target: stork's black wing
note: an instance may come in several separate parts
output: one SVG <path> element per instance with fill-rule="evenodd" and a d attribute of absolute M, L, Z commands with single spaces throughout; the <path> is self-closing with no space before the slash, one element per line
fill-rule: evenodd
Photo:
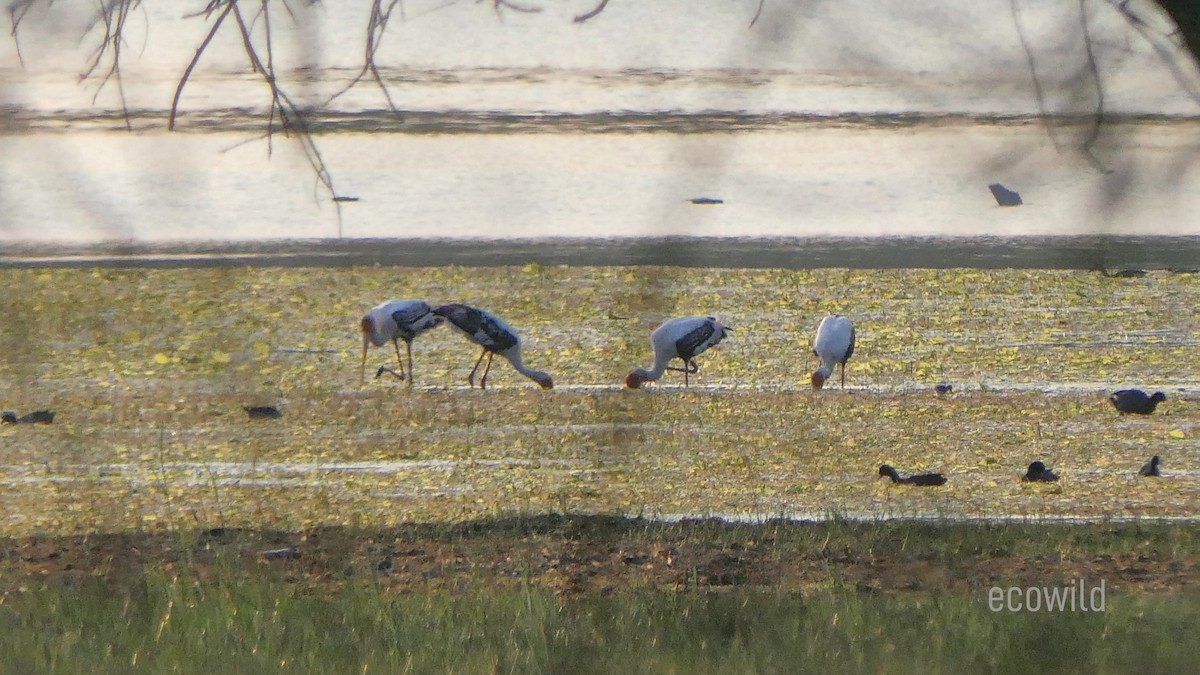
<path fill-rule="evenodd" d="M 849 344 L 845 354 L 841 361 L 843 365 L 850 359 L 853 354 L 855 346 L 855 330 L 853 326 L 851 327 Z"/>
<path fill-rule="evenodd" d="M 692 358 L 703 351 L 714 342 L 712 339 L 716 329 L 714 323 L 706 320 L 696 328 L 677 340 L 675 344 L 678 356 L 686 361 Z"/>
<path fill-rule="evenodd" d="M 488 339 L 487 343 L 480 341 L 483 345 L 494 351 L 502 352 L 511 348 L 517 344 L 518 337 L 486 316 L 481 316 L 480 330 Z"/>
<path fill-rule="evenodd" d="M 478 309 L 466 305 L 456 304 L 438 306 L 433 313 L 444 317 L 458 328 L 469 335 L 476 342 L 487 349 L 494 351 L 504 351 L 517 344 L 517 336 L 498 324 Z"/>
<path fill-rule="evenodd" d="M 431 309 L 428 304 L 422 302 L 409 305 L 403 309 L 392 312 L 392 318 L 396 324 L 402 328 L 413 325 L 420 321 L 427 316 L 431 314 Z"/>

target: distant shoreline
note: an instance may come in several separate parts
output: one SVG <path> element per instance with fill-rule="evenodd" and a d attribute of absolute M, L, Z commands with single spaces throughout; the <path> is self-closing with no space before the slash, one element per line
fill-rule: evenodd
<path fill-rule="evenodd" d="M 549 265 L 629 266 L 640 265 L 740 268 L 906 268 L 1143 269 L 1191 270 L 1200 267 L 1200 236 L 1150 236 L 1086 235 L 1080 236 L 971 237 L 721 238 L 689 237 L 632 238 L 454 239 L 357 239 L 269 240 L 236 242 L 116 243 L 89 245 L 10 244 L 0 247 L 0 268 L 73 267 L 142 268 L 180 268 L 233 266 L 332 267 L 370 265 L 417 267 L 452 265 L 476 266 Z"/>

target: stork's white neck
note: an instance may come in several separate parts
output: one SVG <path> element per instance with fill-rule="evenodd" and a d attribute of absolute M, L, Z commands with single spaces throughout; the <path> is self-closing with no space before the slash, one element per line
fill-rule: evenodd
<path fill-rule="evenodd" d="M 518 372 L 531 379 L 537 381 L 543 380 L 549 377 L 547 373 L 527 367 L 523 362 L 521 351 L 519 345 L 500 354 L 505 357 Z"/>
<path fill-rule="evenodd" d="M 648 369 L 643 369 L 642 372 L 647 380 L 656 381 L 662 377 L 672 359 L 676 358 L 675 354 L 665 352 L 656 350 L 654 364 Z"/>

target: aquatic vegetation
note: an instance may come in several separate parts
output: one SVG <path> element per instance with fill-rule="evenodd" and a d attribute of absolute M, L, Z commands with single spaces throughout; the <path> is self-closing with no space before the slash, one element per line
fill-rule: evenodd
<path fill-rule="evenodd" d="M 247 524 L 295 530 L 321 524 L 387 524 L 411 520 L 461 520 L 502 509 L 661 514 L 799 514 L 1145 517 L 1200 516 L 1199 410 L 1186 394 L 1198 390 L 1200 279 L 1167 271 L 1127 280 L 1078 271 L 607 268 L 526 266 L 521 268 L 91 269 L 3 270 L 0 378 L 4 409 L 54 408 L 55 424 L 0 426 L 0 482 L 9 494 L 2 534 Z M 492 307 L 521 326 L 527 358 L 553 375 L 556 389 L 544 392 L 510 369 L 494 369 L 486 392 L 466 390 L 463 340 L 449 331 L 432 331 L 413 344 L 423 372 L 415 389 L 388 378 L 360 383 L 360 317 L 381 300 L 402 295 Z M 735 329 L 705 360 L 689 391 L 672 385 L 626 392 L 621 378 L 651 358 L 647 336 L 665 317 L 709 313 Z M 851 315 L 859 330 L 845 390 L 810 391 L 811 334 L 829 311 Z M 1174 392 L 1151 418 L 1119 417 L 1107 401 L 1107 393 L 1130 382 Z M 938 491 L 894 490 L 875 473 L 882 464 L 936 468 L 951 479 Z M 1063 473 L 1054 485 L 1023 485 L 1018 478 L 1036 457 Z M 270 401 L 288 413 L 271 425 L 246 420 L 246 401 Z M 1173 470 L 1160 481 L 1135 481 L 1147 454 L 1161 454 Z M 374 351 L 378 364 L 396 359 L 387 349 Z M 948 381 L 954 393 L 938 397 L 934 386 Z"/>

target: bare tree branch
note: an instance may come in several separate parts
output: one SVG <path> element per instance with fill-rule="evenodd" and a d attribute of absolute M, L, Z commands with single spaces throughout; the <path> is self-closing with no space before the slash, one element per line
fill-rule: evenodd
<path fill-rule="evenodd" d="M 382 6 L 383 0 L 372 0 L 372 5 L 366 33 L 366 43 L 363 66 L 347 85 L 335 93 L 325 102 L 326 106 L 347 92 L 359 83 L 368 71 L 384 95 L 390 109 L 400 117 L 401 114 L 380 74 L 375 61 L 375 57 L 393 10 L 399 6 L 403 10 L 400 0 L 390 0 L 385 11 Z"/>
<path fill-rule="evenodd" d="M 1173 32 L 1167 33 L 1154 29 L 1147 20 L 1135 13 L 1129 6 L 1128 0 L 1109 0 L 1109 5 L 1118 11 L 1136 31 L 1144 37 L 1161 61 L 1165 65 L 1180 88 L 1194 101 L 1200 104 L 1200 92 L 1194 83 L 1189 82 L 1180 65 L 1180 54 L 1191 53 L 1183 29 L 1177 25 Z M 1178 52 L 1170 53 L 1160 40 L 1174 45 Z M 1168 8 L 1162 7 L 1172 19 L 1178 21 L 1177 17 L 1172 16 Z M 1192 55 L 1199 60 L 1200 55 Z"/>
<path fill-rule="evenodd" d="M 1093 79 L 1096 90 L 1096 109 L 1091 129 L 1083 144 L 1084 153 L 1094 167 L 1103 172 L 1109 171 L 1094 153 L 1094 143 L 1098 140 L 1105 115 L 1105 89 L 1093 48 L 1086 7 L 1088 0 L 1079 0 L 1080 17 L 1082 34 L 1089 71 Z"/>
<path fill-rule="evenodd" d="M 178 109 L 179 102 L 184 88 L 189 79 L 192 72 L 211 41 L 218 31 L 222 23 L 233 9 L 234 5 L 232 1 L 220 0 L 213 0 L 204 14 L 209 15 L 218 6 L 224 3 L 225 9 L 217 18 L 212 27 L 196 51 L 194 56 L 187 66 L 177 85 L 170 109 L 168 121 L 168 130 L 174 130 Z"/>
<path fill-rule="evenodd" d="M 140 0 L 111 0 L 106 4 L 102 2 L 92 25 L 104 24 L 104 36 L 94 51 L 91 63 L 80 77 L 84 80 L 93 74 L 107 54 L 111 54 L 111 61 L 108 69 L 102 78 L 93 97 L 93 103 L 109 80 L 115 80 L 127 130 L 132 130 L 120 69 L 120 65 L 125 26 L 129 13 L 140 6 Z"/>
<path fill-rule="evenodd" d="M 759 3 L 756 12 L 751 21 L 748 27 L 752 28 L 760 18 L 765 4 L 765 0 L 759 0 Z"/>
<path fill-rule="evenodd" d="M 610 0 L 601 0 L 597 6 L 588 12 L 574 17 L 573 21 L 576 23 L 582 23 L 587 21 L 594 17 L 603 11 Z"/>
<path fill-rule="evenodd" d="M 494 10 L 499 14 L 501 10 L 505 8 L 522 13 L 541 13 L 542 7 L 535 7 L 516 4 L 510 0 L 492 0 Z"/>
<path fill-rule="evenodd" d="M 1047 118 L 1047 110 L 1045 102 L 1045 93 L 1042 87 L 1041 79 L 1037 71 L 1035 57 L 1026 37 L 1026 32 L 1020 18 L 1020 12 L 1017 5 L 1017 0 L 1010 0 L 1010 7 L 1014 23 L 1020 43 L 1025 54 L 1027 66 L 1029 70 L 1037 101 L 1039 113 L 1039 117 L 1043 123 L 1051 140 L 1058 149 L 1059 143 Z"/>
<path fill-rule="evenodd" d="M 16 49 L 18 60 L 22 67 L 25 65 L 18 38 L 18 31 L 20 23 L 37 0 L 15 0 L 9 5 L 8 10 L 11 26 L 10 34 L 14 42 Z"/>

